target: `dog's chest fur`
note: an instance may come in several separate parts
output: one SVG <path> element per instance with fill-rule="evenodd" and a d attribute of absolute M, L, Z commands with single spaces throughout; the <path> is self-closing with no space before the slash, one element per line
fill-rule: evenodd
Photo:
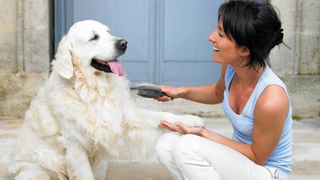
<path fill-rule="evenodd" d="M 128 83 L 126 79 L 109 74 L 96 77 L 94 82 L 90 85 L 86 80 L 78 74 L 71 84 L 58 83 L 64 85 L 61 87 L 48 87 L 51 88 L 59 88 L 57 89 L 53 89 L 48 97 L 53 114 L 58 121 L 62 135 L 66 134 L 71 136 L 67 138 L 76 138 L 89 152 L 93 150 L 93 144 L 100 144 L 110 151 L 113 149 L 119 149 L 115 146 L 120 143 L 118 142 L 126 139 L 124 136 L 130 127 L 128 125 L 130 121 L 129 118 L 134 118 L 135 107 L 130 97 Z M 67 114 L 65 111 L 61 111 L 62 108 L 67 110 Z M 57 99 L 62 99 L 58 101 Z"/>

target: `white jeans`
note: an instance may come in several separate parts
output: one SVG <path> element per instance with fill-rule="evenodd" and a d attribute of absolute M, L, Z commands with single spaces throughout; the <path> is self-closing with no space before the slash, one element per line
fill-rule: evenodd
<path fill-rule="evenodd" d="M 167 167 L 174 177 L 178 180 L 236 180 L 240 179 L 247 180 L 267 180 L 278 179 L 278 175 L 275 168 L 266 168 L 255 163 L 240 153 L 228 147 L 201 137 L 194 135 L 180 135 L 176 133 L 167 133 L 160 137 L 156 146 L 156 151 L 160 162 Z"/>

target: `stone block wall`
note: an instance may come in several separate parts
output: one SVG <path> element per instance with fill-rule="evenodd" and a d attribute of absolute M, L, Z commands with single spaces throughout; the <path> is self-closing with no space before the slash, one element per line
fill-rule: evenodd
<path fill-rule="evenodd" d="M 0 7 L 7 7 L 5 8 L 1 8 L 0 13 L 0 20 L 1 24 L 0 29 L 0 39 L 1 37 L 0 50 L 1 54 L 0 59 L 0 63 L 1 73 L 8 73 L 17 72 L 17 62 L 16 51 L 17 45 L 16 47 L 17 35 L 17 14 L 11 12 L 17 12 L 17 5 L 16 7 L 17 2 L 13 0 L 14 1 L 0 1 Z"/>
<path fill-rule="evenodd" d="M 319 12 L 320 5 L 320 1 L 316 0 L 307 0 L 309 1 L 301 0 L 271 0 L 271 2 L 280 12 L 280 17 L 282 21 L 284 30 L 284 41 L 290 48 L 282 45 L 273 49 L 270 56 L 271 63 L 274 70 L 286 83 L 290 94 L 291 101 L 293 106 L 294 114 L 301 116 L 320 116 L 320 10 Z"/>
<path fill-rule="evenodd" d="M 278 74 L 282 76 L 287 75 L 319 75 L 320 73 L 320 25 L 320 2 L 317 0 L 310 0 L 306 1 L 302 0 L 297 0 L 293 1 L 287 0 L 272 0 L 271 3 L 280 10 L 280 16 L 283 23 L 284 31 L 284 42 L 291 48 L 289 49 L 283 45 L 278 48 L 275 48 L 271 55 L 271 59 L 273 67 Z"/>
<path fill-rule="evenodd" d="M 34 96 L 41 85 L 48 76 L 50 59 L 49 58 L 49 41 L 49 0 L 0 0 L 0 76 L 0 116 L 5 116 L 22 117 L 29 104 L 32 97 Z"/>
<path fill-rule="evenodd" d="M 29 105 L 32 97 L 34 96 L 39 88 L 47 78 L 49 73 L 50 51 L 50 26 L 49 13 L 51 0 L 0 0 L 0 20 L 1 24 L 0 29 L 0 116 L 4 116 L 23 117 L 25 111 Z M 284 45 L 274 48 L 271 54 L 270 58 L 273 70 L 284 80 L 288 87 L 293 107 L 294 113 L 301 116 L 318 116 L 320 112 L 320 34 L 320 0 L 270 0 L 271 3 L 279 9 L 285 34 L 284 41 L 290 48 L 285 47 Z M 203 108 L 203 114 L 211 108 Z"/>

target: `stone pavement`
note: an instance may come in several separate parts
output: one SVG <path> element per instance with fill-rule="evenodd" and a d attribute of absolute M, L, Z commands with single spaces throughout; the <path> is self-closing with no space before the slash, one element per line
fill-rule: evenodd
<path fill-rule="evenodd" d="M 298 122 L 294 120 L 293 127 L 293 150 L 294 158 L 293 173 L 289 180 L 316 180 L 320 179 L 320 126 L 320 118 L 312 118 L 310 119 L 304 119 Z M 109 169 L 108 179 L 115 180 L 171 180 L 171 179 L 167 171 L 157 163 L 156 159 L 152 159 L 145 162 L 140 162 L 136 161 L 128 163 L 128 162 L 124 160 L 114 161 L 110 164 Z M 0 120 L 0 157 L 3 157 L 13 144 L 18 130 L 22 123 L 22 121 L 18 119 L 1 117 Z M 229 122 L 224 118 L 205 118 L 207 126 L 211 130 L 230 137 L 232 132 Z"/>
<path fill-rule="evenodd" d="M 320 180 L 320 117 L 314 117 L 312 118 L 303 118 L 302 120 L 293 122 L 293 160 L 294 158 L 293 172 L 289 179 L 292 180 Z M 216 132 L 229 137 L 231 136 L 232 132 L 231 126 L 227 119 L 224 118 L 223 113 L 219 105 L 210 106 L 202 105 L 195 103 L 186 102 L 183 100 L 175 100 L 166 104 L 157 102 L 153 100 L 138 98 L 135 96 L 135 92 L 132 93 L 138 106 L 149 109 L 169 111 L 180 114 L 185 113 L 192 113 L 204 117 L 206 123 L 206 127 Z M 172 180 L 167 170 L 160 165 L 155 158 L 151 158 L 150 160 L 141 162 L 142 161 L 137 161 L 129 162 L 125 160 L 115 160 L 111 162 L 108 171 L 108 180 Z M 22 123 L 21 119 L 6 117 L 0 117 L 0 159 L 7 153 L 13 144 L 18 131 Z"/>

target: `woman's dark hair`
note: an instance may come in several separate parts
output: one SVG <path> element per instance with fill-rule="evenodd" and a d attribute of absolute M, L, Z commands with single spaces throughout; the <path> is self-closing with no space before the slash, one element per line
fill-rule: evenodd
<path fill-rule="evenodd" d="M 265 67 L 268 62 L 268 57 L 270 52 L 273 47 L 282 43 L 283 35 L 283 30 L 281 27 L 281 22 L 277 14 L 272 5 L 268 4 L 263 4 L 254 2 L 242 1 L 230 1 L 222 4 L 219 9 L 218 20 L 222 22 L 224 31 L 229 39 L 233 39 L 239 47 L 243 46 L 248 48 L 250 51 L 250 57 L 249 61 L 246 66 L 250 67 L 257 68 L 257 65 L 261 67 Z"/>

